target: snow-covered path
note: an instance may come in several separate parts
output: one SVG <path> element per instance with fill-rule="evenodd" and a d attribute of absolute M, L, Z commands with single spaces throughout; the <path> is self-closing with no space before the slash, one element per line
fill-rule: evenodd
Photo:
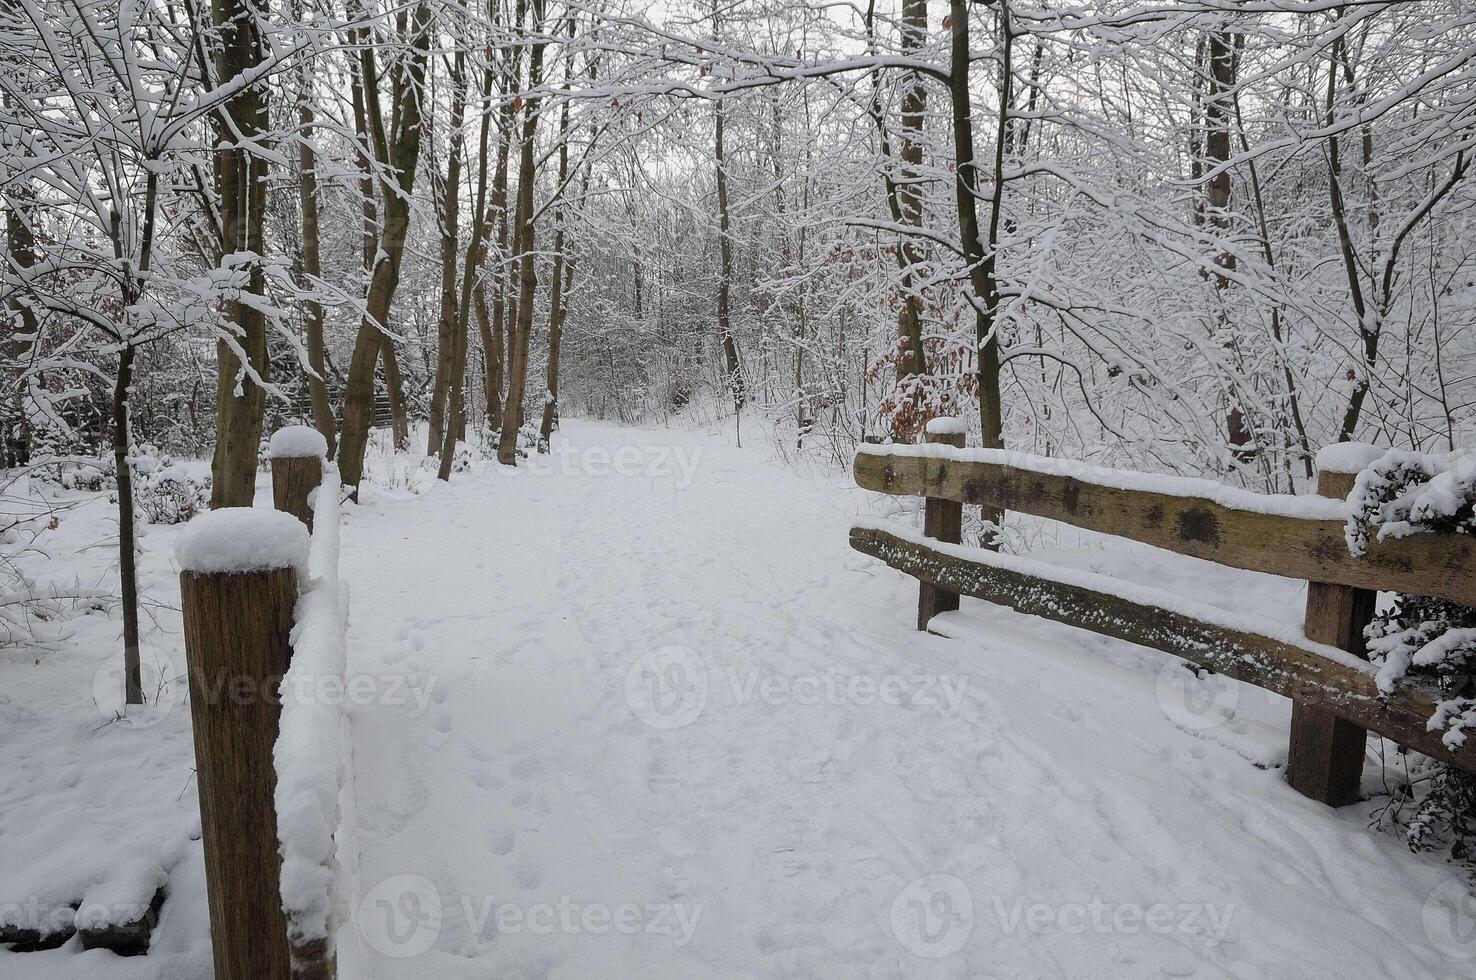
<path fill-rule="evenodd" d="M 343 532 L 344 576 L 352 588 L 351 675 L 418 678 L 414 689 L 379 682 L 379 701 L 352 707 L 354 821 L 346 836 L 360 890 L 353 903 L 364 946 L 345 950 L 344 976 L 388 978 L 683 977 L 1466 977 L 1473 961 L 1425 930 L 1427 898 L 1452 879 L 1446 868 L 1364 828 L 1368 805 L 1333 812 L 1293 794 L 1277 771 L 1251 764 L 1278 742 L 1277 707 L 1241 694 L 1238 719 L 1216 726 L 1169 709 L 1181 672 L 1162 674 L 1163 657 L 966 601 L 955 640 L 914 632 L 915 583 L 847 549 L 849 519 L 898 506 L 854 489 L 843 475 L 802 475 L 772 461 L 768 449 L 734 450 L 725 439 L 684 431 L 642 431 L 569 421 L 559 455 L 512 473 L 490 469 L 420 495 L 379 492 L 353 511 Z M 1138 572 L 1193 590 L 1207 589 L 1212 566 L 1140 557 Z M 1243 576 L 1243 598 L 1296 608 L 1284 582 Z"/>

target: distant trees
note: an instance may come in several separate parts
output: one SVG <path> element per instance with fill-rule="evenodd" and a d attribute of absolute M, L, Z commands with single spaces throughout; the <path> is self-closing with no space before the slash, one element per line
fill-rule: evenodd
<path fill-rule="evenodd" d="M 1114 2 L 1069 9 L 1019 0 L 969 4 L 898 0 L 853 9 L 752 0 L 731 8 L 687 0 L 645 12 L 542 0 L 358 0 L 343 10 L 304 0 L 267 12 L 251 0 L 165 10 L 64 0 L 19 0 L 2 8 L 4 112 L 22 128 L 6 137 L 6 453 L 25 459 L 31 425 L 79 411 L 100 432 L 119 351 L 59 338 L 99 330 L 31 295 L 40 279 L 83 275 L 54 267 L 63 191 L 46 189 L 62 166 L 25 142 L 73 140 L 63 80 L 114 112 L 100 79 L 172 66 L 171 103 L 142 111 L 138 147 L 178 118 L 156 164 L 158 221 L 145 295 L 174 279 L 199 300 L 191 319 L 135 356 L 135 389 L 170 391 L 171 411 L 150 403 L 143 424 L 191 451 L 212 449 L 215 505 L 249 503 L 262 431 L 284 417 L 310 419 L 335 442 L 345 480 L 358 484 L 374 427 L 387 425 L 387 448 L 423 447 L 450 478 L 459 446 L 470 441 L 508 465 L 550 438 L 562 408 L 628 418 L 738 412 L 783 443 L 842 460 L 861 438 L 911 439 L 938 413 L 967 417 L 979 442 L 1220 476 L 1283 491 L 1306 479 L 1317 445 L 1346 437 L 1424 448 L 1453 444 L 1476 404 L 1476 380 L 1458 366 L 1476 352 L 1465 99 L 1476 41 L 1460 0 L 1332 6 Z M 49 84 L 31 60 L 47 30 L 57 39 Z M 136 207 L 146 170 L 115 155 L 106 164 L 127 174 Z M 95 192 L 100 163 L 67 178 Z M 116 33 L 82 40 L 93 19 Z"/>

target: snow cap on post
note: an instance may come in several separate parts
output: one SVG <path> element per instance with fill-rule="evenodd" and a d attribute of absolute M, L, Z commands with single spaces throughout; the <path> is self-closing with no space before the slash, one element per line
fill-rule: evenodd
<path fill-rule="evenodd" d="M 1367 443 L 1355 442 L 1342 442 L 1326 446 L 1318 452 L 1316 459 L 1317 471 L 1344 474 L 1356 474 L 1365 469 L 1383 455 L 1386 450 Z"/>
<path fill-rule="evenodd" d="M 926 434 L 931 435 L 967 435 L 967 426 L 962 418 L 948 416 L 939 416 L 928 421 L 926 425 Z"/>
<path fill-rule="evenodd" d="M 290 458 L 325 458 L 327 454 L 327 441 L 320 431 L 310 426 L 304 425 L 291 425 L 277 430 L 270 438 L 268 456 L 273 459 Z"/>
<path fill-rule="evenodd" d="M 198 574 L 236 574 L 305 566 L 309 548 L 309 534 L 302 522 L 290 514 L 261 508 L 236 507 L 207 512 L 189 521 L 176 544 L 176 558 L 182 571 Z"/>

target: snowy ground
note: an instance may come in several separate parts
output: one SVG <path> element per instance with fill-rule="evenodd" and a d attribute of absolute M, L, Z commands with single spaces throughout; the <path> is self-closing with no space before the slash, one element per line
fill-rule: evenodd
<path fill-rule="evenodd" d="M 123 714 L 121 617 L 115 600 L 66 602 L 67 617 L 41 625 L 43 644 L 0 650 L 0 920 L 45 924 L 67 916 L 72 901 L 118 920 L 147 907 L 160 882 L 165 882 L 167 897 L 148 957 L 122 958 L 103 950 L 83 951 L 75 937 L 57 951 L 10 953 L 0 945 L 0 977 L 10 980 L 201 978 L 210 976 L 210 944 L 179 601 L 178 575 L 172 548 L 182 526 L 144 527 L 139 572 L 142 635 L 141 658 L 148 707 Z M 118 595 L 116 507 L 105 493 L 58 492 L 53 488 L 35 488 L 55 505 L 54 523 L 17 562 L 43 587 L 52 586 L 65 595 Z M 269 486 L 257 494 L 269 506 Z"/>
<path fill-rule="evenodd" d="M 1469 977 L 1476 936 L 1439 917 L 1451 870 L 1364 829 L 1371 803 L 1334 812 L 1292 793 L 1273 766 L 1283 757 L 1287 708 L 1251 689 L 1199 682 L 1158 655 L 971 602 L 940 626 L 963 640 L 914 632 L 915 584 L 846 548 L 849 518 L 894 511 L 899 503 L 853 489 L 845 476 L 796 475 L 762 449 L 732 450 L 722 436 L 569 422 L 560 454 L 538 467 L 465 479 L 422 495 L 380 493 L 354 512 L 344 533 L 344 575 L 352 584 L 351 671 L 413 674 L 425 703 L 353 707 L 358 923 L 366 940 L 353 974 L 380 978 L 537 977 Z M 1051 533 L 1063 559 L 1264 614 L 1300 618 L 1300 586 L 1143 550 L 1111 554 L 1071 531 Z"/>
<path fill-rule="evenodd" d="M 1450 866 L 1365 828 L 1380 799 L 1334 812 L 1292 793 L 1276 768 L 1284 757 L 1287 704 L 1246 687 L 1196 678 L 1160 655 L 967 600 L 934 626 L 952 639 L 914 631 L 916 583 L 848 549 L 845 530 L 855 515 L 913 520 L 902 502 L 857 490 L 844 473 L 795 473 L 765 447 L 733 450 L 730 433 L 631 429 L 569 420 L 557 454 L 510 472 L 492 465 L 442 486 L 408 462 L 374 461 L 378 485 L 345 513 L 342 574 L 351 589 L 350 675 L 372 679 L 350 705 L 354 780 L 343 854 L 356 881 L 339 975 L 356 980 L 567 977 L 1033 977 L 1456 978 L 1476 973 L 1476 919 Z M 118 620 L 105 609 L 75 618 L 54 654 L 0 657 L 0 904 L 87 887 L 77 877 L 168 874 L 170 899 L 151 955 L 130 960 L 76 950 L 0 954 L 0 978 L 205 978 L 210 969 L 187 706 L 104 726 Z M 1300 619 L 1300 586 L 1033 523 L 1020 530 L 1037 554 L 1269 616 Z M 66 515 L 47 543 L 55 578 L 108 585 L 106 547 L 75 554 L 107 525 L 105 499 Z M 159 603 L 146 657 L 180 665 L 171 529 L 152 529 L 144 544 L 144 590 Z M 1382 790 L 1371 764 L 1365 789 Z"/>

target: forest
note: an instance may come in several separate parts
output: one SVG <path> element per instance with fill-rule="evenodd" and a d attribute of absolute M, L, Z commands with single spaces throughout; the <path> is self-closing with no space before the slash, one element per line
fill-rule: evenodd
<path fill-rule="evenodd" d="M 360 754 L 466 738 L 495 697 L 475 665 L 484 655 L 571 729 L 546 736 L 592 786 L 602 778 L 578 695 L 530 675 L 518 651 L 584 649 L 646 726 L 667 733 L 631 700 L 700 674 L 702 699 L 762 705 L 697 745 L 625 747 L 660 779 L 703 788 L 699 831 L 662 806 L 621 823 L 671 860 L 676 910 L 719 916 L 732 868 L 687 864 L 723 821 L 718 746 L 756 743 L 787 771 L 846 758 L 855 703 L 788 734 L 754 733 L 793 706 L 796 679 L 825 676 L 824 640 L 792 603 L 832 603 L 846 671 L 988 685 L 993 669 L 904 631 L 909 615 L 850 551 L 830 514 L 901 516 L 996 575 L 1046 573 L 997 564 L 1045 547 L 1056 565 L 1293 622 L 1294 640 L 1336 646 L 1381 712 L 1414 690 L 1430 744 L 1356 739 L 1338 818 L 1274 817 L 1273 847 L 1307 836 L 1327 861 L 1350 832 L 1420 852 L 1407 869 L 1368 864 L 1307 888 L 1374 894 L 1448 911 L 1464 924 L 1368 975 L 1433 976 L 1476 953 L 1476 780 L 1459 761 L 1476 716 L 1476 620 L 1467 589 L 1476 502 L 1476 7 L 1468 0 L 1077 0 L 0 0 L 0 323 L 0 674 L 24 685 L 0 697 L 0 742 L 29 745 L 18 773 L 126 750 L 179 779 L 135 786 L 22 777 L 0 790 L 0 836 L 21 839 L 10 874 L 48 907 L 76 907 L 118 828 L 96 827 L 59 879 L 39 856 L 59 846 L 6 828 L 102 804 L 169 829 L 127 861 L 132 892 L 174 896 L 177 865 L 204 909 L 194 791 L 162 803 L 193 770 L 185 698 L 189 597 L 188 527 L 232 508 L 265 508 L 298 447 L 341 496 L 344 578 L 358 589 L 353 615 L 316 628 L 349 640 L 336 674 L 404 672 L 421 701 L 414 721 L 341 721 Z M 374 944 L 339 955 L 343 976 L 461 976 L 487 954 L 505 975 L 735 975 L 913 975 L 862 940 L 873 924 L 837 911 L 829 946 L 809 904 L 757 883 L 731 900 L 746 910 L 779 900 L 790 925 L 738 916 L 758 947 L 685 919 L 682 960 L 641 947 L 626 959 L 586 958 L 587 929 L 566 929 L 551 960 L 527 934 L 489 947 L 427 831 L 402 855 L 385 825 L 465 818 L 450 783 L 416 818 L 399 813 L 391 790 L 360 788 L 365 866 L 351 868 L 358 897 L 408 866 L 432 886 L 438 915 L 431 974 Z M 1160 763 L 1216 795 L 1228 769 L 1295 771 L 1306 691 L 1159 644 L 1192 668 L 1163 676 L 1134 660 L 1141 636 L 1108 630 L 1113 669 L 1147 674 L 1148 700 L 1233 697 L 1211 726 L 1169 715 L 1168 732 L 1236 757 L 1221 770 L 1162 759 L 1126 708 L 1131 760 L 1165 789 Z M 977 779 L 958 688 L 931 735 L 899 723 L 875 734 L 890 784 L 861 783 L 824 802 L 844 812 L 879 792 L 947 807 L 948 839 L 1025 830 L 979 814 L 912 754 L 921 740 L 948 747 L 942 768 Z M 1192 953 L 1143 954 L 1171 975 L 1297 976 L 1293 943 L 1320 929 L 1319 955 L 1360 955 L 1352 908 L 1299 920 L 1311 891 L 1263 913 L 1281 929 L 1254 956 L 1196 932 Z M 1273 541 L 1307 561 L 1240 558 L 1235 514 L 1164 545 L 1147 529 L 1164 511 L 1101 516 L 1141 491 L 1285 520 Z M 851 546 L 922 580 L 919 629 L 987 645 L 951 618 L 981 579 L 903 555 L 919 541 Z M 990 964 L 975 851 L 936 843 L 928 818 L 908 810 L 914 845 L 951 855 L 918 894 L 971 910 L 970 975 Z M 1131 882 L 1158 882 L 1193 858 L 1169 842 L 1201 817 L 1144 813 L 1094 777 L 1119 811 L 1096 844 L 1130 851 L 1136 830 L 1169 858 Z M 529 776 L 520 810 L 547 818 L 559 763 L 485 731 L 502 749 L 467 748 L 478 787 L 502 786 L 484 753 Z M 170 973 L 111 973 L 48 961 L 35 976 L 208 976 L 211 940 L 201 910 L 162 946 Z M 1034 951 L 1008 928 L 1006 966 L 1064 977 L 1101 961 L 1079 944 Z M 1086 674 L 1062 689 L 1010 672 L 1005 682 L 1075 721 L 1102 702 Z M 800 880 L 833 858 L 834 838 L 781 841 L 744 829 L 743 846 L 788 855 Z M 1084 640 L 1020 613 L 1003 634 L 1022 649 L 1085 650 Z M 799 797 L 735 760 L 740 780 L 777 800 L 756 825 L 800 824 Z M 1047 476 L 1108 490 L 1101 514 L 1040 502 Z M 439 605 L 544 618 L 437 634 Z M 22 892 L 0 885 L 0 974 L 8 929 L 40 949 L 51 935 L 6 912 Z M 26 734 L 25 703 L 55 697 L 69 735 Z M 754 662 L 786 678 L 778 706 L 734 679 Z M 1237 879 L 1207 908 L 1252 916 L 1260 886 Z M 507 872 L 527 892 L 558 876 L 564 851 Z M 1025 752 L 994 776 L 1048 809 L 1022 772 L 1043 761 Z M 917 967 L 954 954 L 902 930 L 890 928 Z M 1320 587 L 1363 610 L 1314 628 Z M 336 507 L 331 566 L 294 562 L 338 597 Z M 1013 706 L 987 739 L 1005 743 L 1034 717 Z M 1056 867 L 1053 842 L 1030 837 L 1018 860 Z M 1105 533 L 1188 554 L 1101 550 Z M 375 778 L 419 786 L 419 765 L 403 758 Z M 642 892 L 618 866 L 608 876 L 645 911 Z M 1077 899 L 1004 891 L 1061 911 Z M 514 814 L 476 839 L 510 840 Z"/>

